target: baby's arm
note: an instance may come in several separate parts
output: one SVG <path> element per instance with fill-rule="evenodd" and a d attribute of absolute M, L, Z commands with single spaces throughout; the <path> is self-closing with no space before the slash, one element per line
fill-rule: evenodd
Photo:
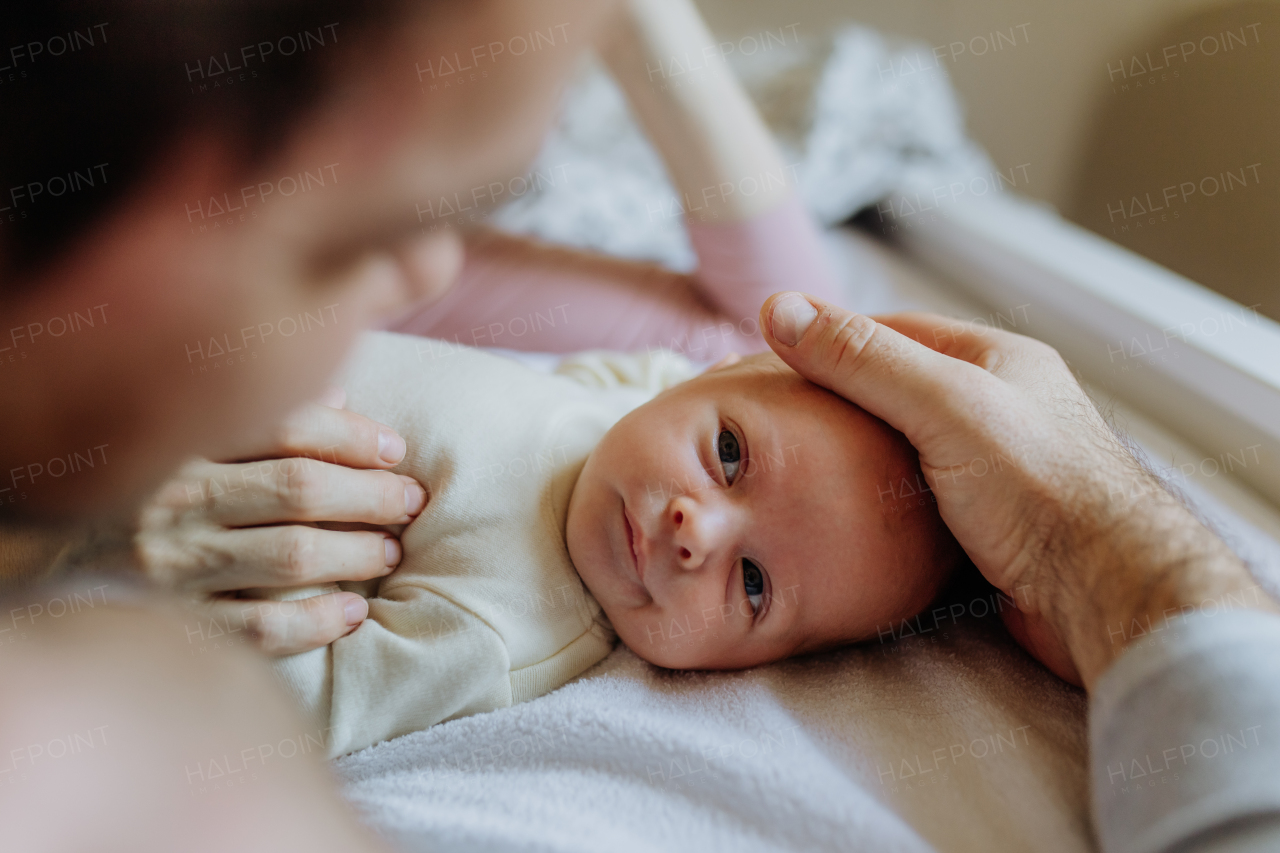
<path fill-rule="evenodd" d="M 369 616 L 355 631 L 327 646 L 301 654 L 272 660 L 276 673 L 292 696 L 322 729 L 329 757 L 335 757 L 408 732 L 421 730 L 453 717 L 493 710 L 511 704 L 509 660 L 503 640 L 482 620 L 430 590 L 401 583 L 391 591 L 392 598 L 371 597 Z M 295 591 L 293 595 L 322 592 L 319 588 Z"/>
<path fill-rule="evenodd" d="M 734 321 L 754 321 L 765 298 L 777 290 L 817 287 L 826 299 L 840 303 L 840 289 L 824 255 L 817 229 L 796 193 L 794 172 L 783 160 L 773 138 L 733 74 L 691 0 L 627 0 L 611 39 L 599 50 L 666 165 L 686 207 L 686 224 L 699 261 L 697 278 L 702 290 L 725 316 Z M 687 71 L 673 75 L 677 63 Z"/>
<path fill-rule="evenodd" d="M 465 345 L 546 352 L 569 352 L 604 348 L 625 351 L 664 347 L 681 351 L 698 360 L 716 360 L 725 351 L 752 352 L 763 346 L 763 341 L 745 338 L 701 294 L 695 279 L 658 266 L 599 255 L 482 230 L 467 236 L 467 259 L 460 281 L 447 295 L 391 330 L 447 340 Z"/>
<path fill-rule="evenodd" d="M 759 306 L 772 292 L 800 287 L 838 304 L 841 290 L 827 264 L 816 228 L 795 193 L 792 177 L 764 125 L 722 59 L 712 57 L 704 74 L 671 80 L 655 69 L 669 68 L 673 57 L 703 56 L 715 41 L 688 0 L 632 0 L 601 51 L 663 158 L 689 213 L 686 220 L 700 266 L 694 276 L 683 276 L 648 265 L 608 259 L 496 235 L 472 236 L 460 281 L 450 293 L 395 329 L 457 341 L 463 344 L 561 352 L 600 347 L 629 350 L 665 346 L 699 360 L 716 360 L 728 351 L 751 352 L 766 348 L 755 326 Z"/>

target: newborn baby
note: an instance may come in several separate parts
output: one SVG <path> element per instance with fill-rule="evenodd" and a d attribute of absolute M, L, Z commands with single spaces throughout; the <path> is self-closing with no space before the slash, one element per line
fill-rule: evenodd
<path fill-rule="evenodd" d="M 930 502 L 884 500 L 919 475 L 916 454 L 901 435 L 852 404 L 802 379 L 771 354 L 724 361 L 699 376 L 687 360 L 666 352 L 632 355 L 590 353 L 564 361 L 553 376 L 483 351 L 383 332 L 364 338 L 343 378 L 350 409 L 394 427 L 410 448 L 397 470 L 420 481 L 429 492 L 428 506 L 402 531 L 403 561 L 391 575 L 376 581 L 341 585 L 369 597 L 369 617 L 358 629 L 326 647 L 276 661 L 277 671 L 296 697 L 325 727 L 331 756 L 454 718 L 508 706 L 552 691 L 605 657 L 617 634 L 637 655 L 660 666 L 688 669 L 743 668 L 875 636 L 877 627 L 916 614 L 933 598 L 960 552 Z M 310 586 L 276 596 L 296 598 L 325 591 Z"/>

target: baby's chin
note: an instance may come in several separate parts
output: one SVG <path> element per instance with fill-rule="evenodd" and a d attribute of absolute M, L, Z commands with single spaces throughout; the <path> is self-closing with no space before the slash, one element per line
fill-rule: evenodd
<path fill-rule="evenodd" d="M 787 654 L 761 654 L 745 656 L 734 652 L 707 654 L 693 648 L 660 648 L 646 653 L 643 648 L 627 644 L 628 648 L 639 657 L 651 664 L 672 670 L 689 671 L 737 671 L 770 664 L 786 659 L 791 656 Z"/>
<path fill-rule="evenodd" d="M 573 562 L 580 579 L 588 592 L 600 607 L 616 634 L 618 623 L 627 624 L 626 620 L 635 618 L 634 613 L 636 608 L 648 602 L 642 590 L 632 588 L 624 579 L 624 567 L 613 564 L 610 560 L 601 558 Z"/>
<path fill-rule="evenodd" d="M 653 665 L 674 670 L 734 671 L 769 664 L 791 656 L 786 652 L 761 649 L 743 649 L 740 645 L 716 648 L 704 642 L 699 642 L 697 635 L 670 636 L 672 625 L 678 630 L 684 619 L 666 616 L 661 619 L 637 620 L 633 613 L 622 613 L 617 620 L 610 619 L 612 626 L 622 642 L 638 657 Z"/>
<path fill-rule="evenodd" d="M 697 634 L 671 635 L 687 622 L 685 617 L 662 616 L 661 620 L 649 618 L 647 624 L 632 611 L 621 612 L 616 620 L 610 616 L 612 626 L 624 644 L 637 656 L 654 665 L 676 670 L 733 671 L 763 666 L 796 657 L 823 653 L 875 641 L 889 625 L 899 626 L 899 620 L 913 618 L 922 608 L 892 611 L 893 615 L 884 616 L 877 625 L 843 625 L 820 636 L 791 638 L 772 646 L 749 644 L 735 641 L 718 646 L 700 641 Z"/>

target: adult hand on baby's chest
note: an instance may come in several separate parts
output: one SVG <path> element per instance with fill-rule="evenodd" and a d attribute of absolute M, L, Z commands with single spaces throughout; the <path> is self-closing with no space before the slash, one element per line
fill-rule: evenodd
<path fill-rule="evenodd" d="M 361 595 L 347 592 L 290 602 L 290 606 L 243 597 L 237 590 L 301 586 L 346 581 L 367 582 L 375 590 L 379 578 L 394 570 L 403 555 L 393 525 L 407 523 L 424 508 L 428 495 L 413 479 L 386 471 L 404 457 L 405 442 L 389 428 L 342 409 L 310 403 L 282 425 L 276 446 L 255 460 L 221 464 L 197 459 L 184 467 L 141 509 L 131 541 L 136 562 L 150 579 L 199 600 L 226 632 L 244 630 L 267 654 L 292 654 L 325 645 L 349 632 L 364 619 L 368 608 Z"/>

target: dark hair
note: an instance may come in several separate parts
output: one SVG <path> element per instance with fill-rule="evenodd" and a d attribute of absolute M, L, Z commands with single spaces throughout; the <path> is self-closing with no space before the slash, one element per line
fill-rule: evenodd
<path fill-rule="evenodd" d="M 141 182 L 179 135 L 195 129 L 224 135 L 248 167 L 260 160 L 328 83 L 335 60 L 359 41 L 357 35 L 402 6 L 394 0 L 112 0 L 92 3 L 69 0 L 34 0 L 0 16 L 0 256 L 0 280 L 11 293 L 14 281 L 29 277 Z"/>

